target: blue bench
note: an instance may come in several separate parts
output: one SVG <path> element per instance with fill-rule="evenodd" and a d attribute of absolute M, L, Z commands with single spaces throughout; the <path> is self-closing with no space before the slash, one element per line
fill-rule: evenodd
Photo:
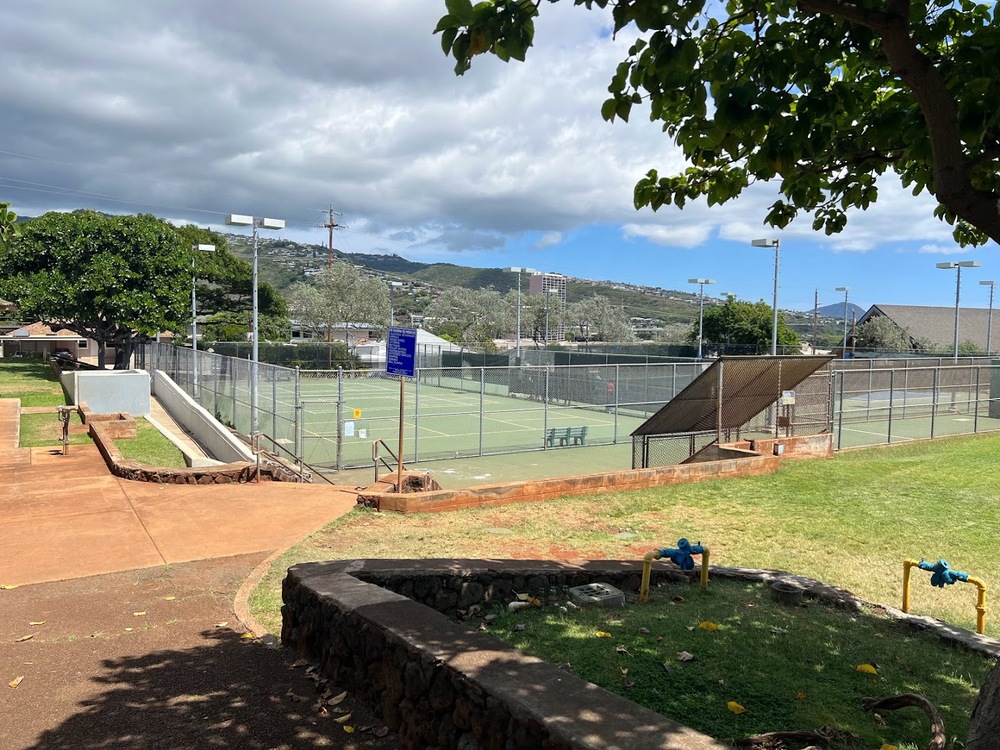
<path fill-rule="evenodd" d="M 588 426 L 581 427 L 551 428 L 547 429 L 545 436 L 545 443 L 546 447 L 554 447 L 557 443 L 561 446 L 578 445 L 585 445 Z"/>

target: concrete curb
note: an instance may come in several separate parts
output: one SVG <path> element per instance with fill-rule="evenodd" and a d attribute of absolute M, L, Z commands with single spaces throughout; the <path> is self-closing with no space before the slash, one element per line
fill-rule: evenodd
<path fill-rule="evenodd" d="M 240 586 L 236 593 L 233 603 L 234 613 L 238 620 L 263 643 L 268 647 L 280 648 L 280 641 L 269 633 L 257 619 L 252 614 L 249 605 L 249 596 L 267 574 L 273 562 L 294 545 L 274 551 L 254 568 Z"/>

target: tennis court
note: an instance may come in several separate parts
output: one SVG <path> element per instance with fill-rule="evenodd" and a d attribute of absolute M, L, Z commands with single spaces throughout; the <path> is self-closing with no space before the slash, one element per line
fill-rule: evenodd
<path fill-rule="evenodd" d="M 567 399 L 540 401 L 528 393 L 513 392 L 506 386 L 475 379 L 444 377 L 437 371 L 406 382 L 404 408 L 404 449 L 408 461 L 537 450 L 557 450 L 630 441 L 629 435 L 645 419 L 644 412 L 630 411 L 628 405 L 581 403 Z M 372 464 L 372 442 L 382 440 L 395 452 L 398 441 L 398 415 L 400 392 L 398 380 L 379 376 L 344 378 L 335 391 L 326 383 L 303 378 L 301 390 L 302 417 L 301 440 L 304 460 L 312 465 L 349 467 Z M 548 442 L 549 431 L 573 428 L 579 437 L 562 444 L 560 431 Z"/>

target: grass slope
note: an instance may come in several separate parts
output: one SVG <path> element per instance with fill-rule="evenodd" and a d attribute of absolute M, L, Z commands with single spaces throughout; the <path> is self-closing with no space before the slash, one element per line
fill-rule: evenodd
<path fill-rule="evenodd" d="M 402 516 L 355 511 L 287 552 L 277 563 L 257 596 L 261 618 L 272 630 L 279 627 L 280 581 L 288 564 L 316 559 L 464 557 L 567 559 L 586 558 L 638 559 L 649 549 L 673 546 L 680 536 L 711 546 L 713 563 L 788 570 L 846 588 L 868 600 L 899 607 L 903 559 L 948 559 L 953 567 L 981 577 L 990 587 L 1000 581 L 1000 560 L 995 553 L 995 530 L 1000 522 L 1000 484 L 996 480 L 1000 436 L 980 436 L 845 453 L 829 460 L 786 462 L 776 475 L 675 486 L 433 515 Z M 970 629 L 975 628 L 975 587 L 961 583 L 944 590 L 931 588 L 927 574 L 916 574 L 911 604 L 914 612 L 936 616 Z M 987 622 L 987 633 L 1000 636 L 1000 620 L 992 613 Z"/>

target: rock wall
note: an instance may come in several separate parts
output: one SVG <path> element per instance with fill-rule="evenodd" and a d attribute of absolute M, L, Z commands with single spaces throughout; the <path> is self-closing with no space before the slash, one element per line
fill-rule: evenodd
<path fill-rule="evenodd" d="M 515 560 L 360 560 L 300 564 L 289 569 L 283 584 L 282 643 L 306 658 L 317 661 L 323 673 L 371 707 L 399 737 L 403 749 L 460 748 L 467 750 L 522 748 L 628 750 L 724 750 L 725 745 L 523 653 L 455 619 L 475 617 L 477 609 L 513 601 L 518 593 L 529 593 L 547 602 L 565 602 L 567 587 L 603 581 L 627 591 L 638 591 L 642 561 L 596 561 L 580 564 Z M 849 609 L 871 606 L 844 590 L 780 571 L 712 566 L 711 576 L 763 582 L 790 581 L 802 587 L 806 596 Z M 888 615 L 962 647 L 1000 656 L 1000 642 L 930 618 L 904 614 L 892 608 L 881 607 Z M 699 569 L 685 573 L 661 561 L 652 567 L 651 583 L 698 578 Z"/>

